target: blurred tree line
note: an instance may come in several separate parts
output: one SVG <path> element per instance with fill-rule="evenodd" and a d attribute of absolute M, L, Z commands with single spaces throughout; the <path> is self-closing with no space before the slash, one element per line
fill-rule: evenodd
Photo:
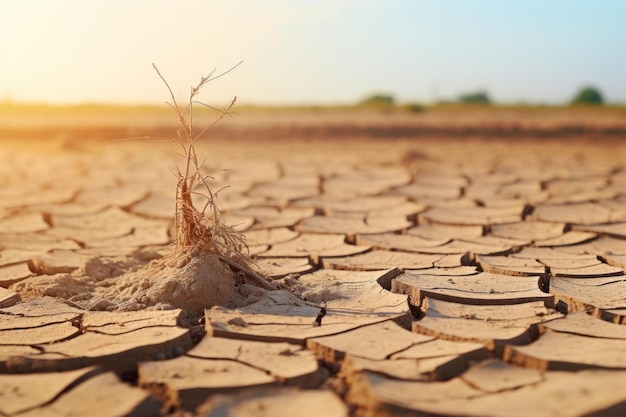
<path fill-rule="evenodd" d="M 408 103 L 401 106 L 397 106 L 394 96 L 390 94 L 383 94 L 377 93 L 369 96 L 359 102 L 358 106 L 378 109 L 383 110 L 391 110 L 398 107 L 413 112 L 421 112 L 425 110 L 425 106 L 419 103 Z M 605 102 L 602 93 L 596 88 L 591 86 L 587 86 L 580 89 L 568 104 L 571 105 L 603 105 Z M 481 90 L 475 92 L 467 93 L 460 95 L 456 100 L 451 103 L 457 103 L 483 105 L 487 105 L 494 104 L 487 91 Z"/>

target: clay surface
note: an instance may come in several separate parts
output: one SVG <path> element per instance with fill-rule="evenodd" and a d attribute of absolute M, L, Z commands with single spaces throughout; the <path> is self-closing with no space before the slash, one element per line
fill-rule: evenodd
<path fill-rule="evenodd" d="M 203 168 L 217 191 L 223 220 L 246 236 L 255 270 L 265 275 L 264 288 L 245 282 L 238 267 L 209 252 L 178 266 L 164 263 L 172 238 L 176 156 L 170 145 L 124 142 L 93 148 L 121 130 L 90 129 L 79 122 L 51 141 L 53 130 L 37 130 L 28 123 L 0 143 L 0 414 L 8 416 L 88 415 L 237 416 L 283 415 L 372 416 L 436 415 L 441 416 L 620 416 L 626 414 L 626 276 L 626 181 L 623 119 L 578 113 L 575 117 L 554 112 L 550 115 L 477 113 L 468 114 L 403 114 L 363 113 L 241 114 L 230 128 L 216 127 L 210 140 L 197 142 L 199 154 L 208 156 Z M 171 134 L 171 126 L 142 122 L 132 128 L 148 134 Z"/>

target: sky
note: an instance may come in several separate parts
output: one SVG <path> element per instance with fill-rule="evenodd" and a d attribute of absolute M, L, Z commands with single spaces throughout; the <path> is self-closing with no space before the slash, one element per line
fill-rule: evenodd
<path fill-rule="evenodd" d="M 203 0 L 0 0 L 0 101 L 67 103 L 99 102 L 133 104 L 164 102 L 169 94 L 151 66 L 156 63 L 177 96 L 184 98 L 193 84 L 216 68 L 217 74 L 243 62 L 238 68 L 204 88 L 201 98 L 208 103 L 222 103 L 237 95 L 239 104 L 348 104 L 375 93 L 391 94 L 400 102 L 430 102 L 456 99 L 459 95 L 485 90 L 495 102 L 557 104 L 568 102 L 580 88 L 590 85 L 598 88 L 609 102 L 626 103 L 626 0 Z"/>

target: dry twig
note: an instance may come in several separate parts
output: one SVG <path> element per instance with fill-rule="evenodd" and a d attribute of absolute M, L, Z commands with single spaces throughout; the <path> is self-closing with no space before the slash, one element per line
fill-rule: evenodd
<path fill-rule="evenodd" d="M 266 280 L 259 274 L 250 268 L 251 263 L 248 253 L 248 247 L 243 236 L 220 220 L 220 211 L 216 203 L 216 194 L 208 183 L 210 177 L 203 175 L 201 170 L 204 160 L 199 161 L 195 146 L 197 140 L 226 116 L 235 114 L 232 110 L 236 100 L 236 96 L 225 110 L 219 110 L 196 100 L 196 96 L 207 83 L 228 73 L 237 67 L 240 63 L 224 72 L 216 75 L 214 70 L 207 76 L 202 77 L 197 85 L 191 88 L 188 102 L 182 108 L 178 103 L 168 83 L 155 64 L 152 65 L 169 91 L 171 102 L 165 102 L 177 113 L 179 126 L 177 137 L 171 140 L 180 145 L 184 164 L 183 168 L 178 167 L 175 173 L 177 177 L 175 219 L 175 229 L 176 233 L 173 254 L 165 259 L 168 264 L 182 267 L 195 257 L 207 252 L 217 254 L 224 263 L 245 273 L 249 282 L 266 288 L 270 288 Z M 219 114 L 218 118 L 198 133 L 194 134 L 193 117 L 193 107 L 195 103 L 217 110 Z M 201 209 L 196 208 L 192 199 L 193 194 L 202 194 L 207 201 Z"/>

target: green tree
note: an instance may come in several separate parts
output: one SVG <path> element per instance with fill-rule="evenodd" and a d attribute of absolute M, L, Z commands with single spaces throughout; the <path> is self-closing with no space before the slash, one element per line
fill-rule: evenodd
<path fill-rule="evenodd" d="M 602 95 L 599 90 L 593 87 L 583 87 L 577 94 L 573 99 L 570 104 L 577 105 L 600 105 L 604 104 L 604 100 Z"/>
<path fill-rule="evenodd" d="M 464 94 L 459 97 L 458 101 L 462 103 L 475 104 L 491 104 L 491 99 L 486 91 L 479 91 L 472 93 Z"/>
<path fill-rule="evenodd" d="M 374 94 L 367 97 L 358 103 L 360 105 L 364 105 L 368 106 L 372 105 L 377 106 L 390 106 L 390 107 L 395 105 L 395 100 L 392 95 L 382 94 Z"/>

